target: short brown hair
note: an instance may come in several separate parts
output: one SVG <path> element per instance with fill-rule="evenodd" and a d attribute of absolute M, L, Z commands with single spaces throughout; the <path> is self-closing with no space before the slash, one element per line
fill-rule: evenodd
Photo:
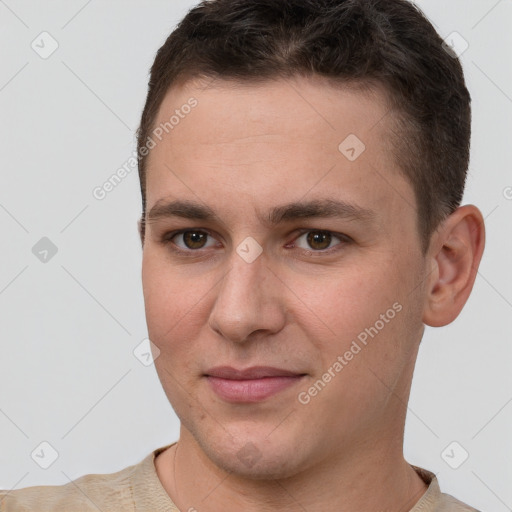
<path fill-rule="evenodd" d="M 442 220 L 459 206 L 463 195 L 469 158 L 471 122 L 470 97 L 459 60 L 446 47 L 432 25 L 419 9 L 407 0 L 205 0 L 189 11 L 158 51 L 151 70 L 147 97 L 137 135 L 138 165 L 142 196 L 142 236 L 146 209 L 146 173 L 148 152 L 145 146 L 166 93 L 172 86 L 194 78 L 219 78 L 251 83 L 293 76 L 319 75 L 340 83 L 377 84 L 384 86 L 393 107 L 397 130 L 394 134 L 395 157 L 399 168 L 413 186 L 418 209 L 418 227 L 425 251 L 428 246 L 430 236 Z"/>

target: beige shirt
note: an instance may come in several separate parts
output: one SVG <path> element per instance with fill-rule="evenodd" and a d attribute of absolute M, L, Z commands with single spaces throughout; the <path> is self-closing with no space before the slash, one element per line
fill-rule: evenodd
<path fill-rule="evenodd" d="M 155 457 L 170 446 L 168 445 L 155 450 L 137 464 L 111 474 L 88 474 L 64 485 L 50 486 L 35 486 L 9 491 L 0 491 L 0 512 L 99 512 L 128 512 L 132 511 L 143 512 L 180 512 L 164 489 L 158 477 L 154 463 Z M 413 466 L 424 481 L 429 485 L 427 491 L 409 512 L 479 512 L 449 495 L 441 493 L 437 478 L 429 471 Z"/>

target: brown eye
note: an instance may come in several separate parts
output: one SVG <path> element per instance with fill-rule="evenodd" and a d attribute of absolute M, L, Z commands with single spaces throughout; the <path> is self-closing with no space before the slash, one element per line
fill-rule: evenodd
<path fill-rule="evenodd" d="M 312 249 L 321 250 L 328 248 L 332 240 L 332 236 L 330 232 L 316 231 L 311 231 L 307 233 L 307 242 Z"/>
<path fill-rule="evenodd" d="M 295 239 L 294 246 L 304 251 L 308 254 L 312 254 L 317 253 L 321 254 L 326 253 L 330 253 L 339 249 L 343 249 L 346 245 L 351 243 L 352 239 L 346 235 L 326 230 L 320 230 L 302 230 L 302 234 Z"/>
<path fill-rule="evenodd" d="M 199 230 L 183 230 L 179 232 L 165 237 L 166 240 L 176 246 L 183 251 L 187 251 L 197 250 L 214 246 L 216 241 L 207 232 Z"/>
<path fill-rule="evenodd" d="M 187 248 L 192 249 L 200 249 L 205 245 L 206 241 L 208 235 L 206 233 L 195 231 L 188 231 L 183 233 L 183 240 Z"/>

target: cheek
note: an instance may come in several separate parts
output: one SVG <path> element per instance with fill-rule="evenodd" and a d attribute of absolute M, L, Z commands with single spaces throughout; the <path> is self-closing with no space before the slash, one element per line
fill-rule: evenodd
<path fill-rule="evenodd" d="M 302 316 L 302 329 L 314 345 L 318 357 L 315 375 L 301 391 L 311 397 L 310 411 L 350 411 L 349 414 L 333 414 L 324 418 L 334 430 L 350 431 L 353 426 L 370 420 L 380 413 L 399 377 L 405 369 L 411 347 L 409 321 L 410 311 L 405 303 L 405 297 L 389 268 L 387 272 L 367 273 L 364 280 L 346 275 L 335 283 L 326 283 L 323 294 L 313 293 L 316 287 L 304 285 L 302 297 L 309 308 L 304 308 Z"/>
<path fill-rule="evenodd" d="M 420 326 L 417 321 L 418 316 L 410 294 L 417 273 L 411 263 L 399 258 L 386 258 L 381 256 L 374 262 L 364 261 L 334 275 L 324 276 L 302 282 L 297 294 L 301 297 L 305 307 L 296 312 L 297 318 L 308 337 L 316 346 L 316 350 L 320 357 L 321 371 L 326 371 L 340 357 L 346 353 L 350 360 L 347 366 L 351 371 L 362 372 L 364 368 L 368 376 L 361 375 L 356 378 L 364 379 L 372 375 L 367 368 L 384 371 L 386 380 L 392 379 L 392 374 L 398 372 L 407 353 L 410 348 L 412 331 Z"/>
<path fill-rule="evenodd" d="M 178 340 L 187 338 L 186 333 L 194 330 L 195 321 L 202 308 L 202 302 L 208 289 L 206 285 L 201 290 L 201 283 L 196 282 L 192 283 L 182 271 L 171 270 L 169 266 L 161 262 L 162 258 L 157 258 L 149 254 L 145 254 L 143 259 L 142 278 L 146 317 L 149 335 L 150 339 L 162 350 L 168 350 L 173 346 L 179 346 Z"/>
<path fill-rule="evenodd" d="M 385 313 L 400 297 L 395 280 L 390 271 L 380 264 L 378 271 L 374 271 L 371 267 L 348 269 L 335 275 L 317 276 L 309 280 L 302 280 L 300 287 L 297 291 L 305 307 L 302 316 L 305 323 L 309 322 L 314 329 L 319 323 L 323 330 L 330 334 L 329 338 L 338 337 L 344 340 L 355 335 L 366 327 L 373 325 L 381 313 Z"/>

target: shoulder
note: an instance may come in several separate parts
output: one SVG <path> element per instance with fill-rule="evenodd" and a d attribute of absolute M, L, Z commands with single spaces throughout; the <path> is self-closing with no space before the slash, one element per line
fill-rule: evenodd
<path fill-rule="evenodd" d="M 423 468 L 412 465 L 414 469 L 428 486 L 427 491 L 409 512 L 479 512 L 478 510 L 457 499 L 451 495 L 441 492 L 441 490 L 436 475 L 432 472 Z"/>
<path fill-rule="evenodd" d="M 449 494 L 441 493 L 438 509 L 437 507 L 436 512 L 479 512 L 478 510 L 457 499 Z"/>
<path fill-rule="evenodd" d="M 131 481 L 133 473 L 140 463 L 109 474 L 88 474 L 62 485 L 28 487 L 9 491 L 0 490 L 0 511 L 5 512 L 62 512 L 66 511 L 81 512 L 104 510 L 112 510 L 113 503 L 120 509 L 127 511 L 134 510 L 133 506 Z"/>

